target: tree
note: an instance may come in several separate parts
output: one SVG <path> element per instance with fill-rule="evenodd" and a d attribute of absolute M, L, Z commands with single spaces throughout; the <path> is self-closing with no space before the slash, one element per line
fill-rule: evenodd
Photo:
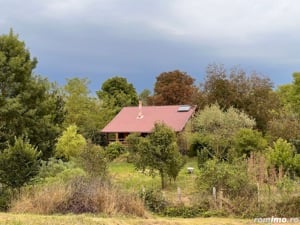
<path fill-rule="evenodd" d="M 277 172 L 282 165 L 284 172 L 295 172 L 298 168 L 299 170 L 299 154 L 296 154 L 296 152 L 294 146 L 281 138 L 280 138 L 273 143 L 273 147 L 269 147 L 268 149 L 267 156 L 268 159 L 270 164 L 274 166 L 277 170 Z"/>
<path fill-rule="evenodd" d="M 33 148 L 31 144 L 27 141 L 25 141 L 21 138 L 16 138 L 14 144 L 15 145 L 9 145 L 7 149 L 0 153 L 0 183 L 4 184 L 11 188 L 21 188 L 25 184 L 29 182 L 33 177 L 37 175 L 39 171 L 40 159 L 41 154 L 39 153 L 36 148 Z"/>
<path fill-rule="evenodd" d="M 293 74 L 293 79 L 294 79 L 292 84 L 283 85 L 279 87 L 277 91 L 279 95 L 281 100 L 285 106 L 286 107 L 289 109 L 293 110 L 292 111 L 300 116 L 300 72 L 296 72 L 294 73 Z"/>
<path fill-rule="evenodd" d="M 74 158 L 78 157 L 86 146 L 86 141 L 84 137 L 80 134 L 76 133 L 78 129 L 76 125 L 70 125 L 63 133 L 61 137 L 59 137 L 56 146 L 55 153 L 56 157 L 65 159 L 66 160 L 70 160 L 73 156 Z"/>
<path fill-rule="evenodd" d="M 232 68 L 229 74 L 226 70 L 223 65 L 218 65 L 214 64 L 208 66 L 207 73 L 204 84 L 202 84 L 202 93 L 205 97 L 208 104 L 213 104 L 217 103 L 225 110 L 230 107 L 233 107 L 243 111 L 255 119 L 257 128 L 264 132 L 266 131 L 267 123 L 272 117 L 272 111 L 276 111 L 279 106 L 279 98 L 273 90 L 273 85 L 269 78 L 264 77 L 254 72 L 248 75 L 247 75 L 245 71 L 239 68 Z"/>
<path fill-rule="evenodd" d="M 267 145 L 267 141 L 263 136 L 261 132 L 247 128 L 242 128 L 244 129 L 241 129 L 234 135 L 233 140 L 233 150 L 236 154 L 236 156 L 241 156 L 245 155 L 246 157 L 250 157 L 251 152 L 260 152 L 266 149 Z"/>
<path fill-rule="evenodd" d="M 143 169 L 141 170 L 149 169 L 151 175 L 155 175 L 155 171 L 158 171 L 160 175 L 162 188 L 165 188 L 167 175 L 175 180 L 180 170 L 183 165 L 183 160 L 178 148 L 176 141 L 176 137 L 175 133 L 172 129 L 161 123 L 156 123 L 150 135 L 144 138 L 134 135 L 130 135 L 127 139 L 128 147 L 133 156 L 133 161 L 137 169 Z"/>
<path fill-rule="evenodd" d="M 134 87 L 131 83 L 128 83 L 126 78 L 115 76 L 105 81 L 102 85 L 101 90 L 97 91 L 97 94 L 101 102 L 103 119 L 103 127 L 125 106 L 134 106 L 138 105 L 138 96 Z"/>
<path fill-rule="evenodd" d="M 193 121 L 194 128 L 195 132 L 205 136 L 208 143 L 208 149 L 212 149 L 214 156 L 219 159 L 223 159 L 227 157 L 227 152 L 231 146 L 234 135 L 242 128 L 247 128 L 252 129 L 255 125 L 255 121 L 246 114 L 238 110 L 231 107 L 225 111 L 221 110 L 220 106 L 216 104 L 206 107 L 202 110 L 197 113 Z"/>
<path fill-rule="evenodd" d="M 75 124 L 78 128 L 79 133 L 81 133 L 86 139 L 90 139 L 95 143 L 97 138 L 99 129 L 103 123 L 102 119 L 101 108 L 99 99 L 90 96 L 90 92 L 88 88 L 89 81 L 85 78 L 82 79 L 78 78 L 67 79 L 67 83 L 64 87 L 65 95 L 65 104 L 66 114 L 64 123 L 65 127 Z"/>
<path fill-rule="evenodd" d="M 151 94 L 151 91 L 148 89 L 144 89 L 139 95 L 139 100 L 141 100 L 143 105 L 149 105 L 149 98 Z"/>
<path fill-rule="evenodd" d="M 297 141 L 300 140 L 300 120 L 299 115 L 290 110 L 286 108 L 282 108 L 280 111 L 273 114 L 273 118 L 268 122 L 267 133 L 271 138 L 271 139 L 275 141 L 279 138 L 281 138 L 288 141 L 292 143 Z"/>
<path fill-rule="evenodd" d="M 33 71 L 37 63 L 35 58 L 32 59 L 29 52 L 25 47 L 25 43 L 18 40 L 18 36 L 11 30 L 9 34 L 0 36 L 0 126 L 0 151 L 6 148 L 7 142 L 13 144 L 16 137 L 27 137 L 31 144 L 43 152 L 43 158 L 47 158 L 51 156 L 56 137 L 60 134 L 61 128 L 61 124 L 64 118 L 63 101 L 56 88 L 45 79 L 33 75 Z"/>
<path fill-rule="evenodd" d="M 174 71 L 166 72 L 160 74 L 156 79 L 154 90 L 154 95 L 150 99 L 151 105 L 171 105 L 190 104 L 194 104 L 198 90 L 194 84 L 195 79 L 186 73 L 178 70 Z"/>

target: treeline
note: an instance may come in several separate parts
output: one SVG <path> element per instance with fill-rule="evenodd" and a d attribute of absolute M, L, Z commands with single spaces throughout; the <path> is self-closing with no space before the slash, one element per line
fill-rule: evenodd
<path fill-rule="evenodd" d="M 198 178 L 199 193 L 209 193 L 212 187 L 222 190 L 232 203 L 234 209 L 238 209 L 239 197 L 244 196 L 242 210 L 246 210 L 247 202 L 258 204 L 253 198 L 253 193 L 259 193 L 253 189 L 253 184 L 281 185 L 289 184 L 291 188 L 299 180 L 300 170 L 300 110 L 299 106 L 300 96 L 300 73 L 293 73 L 294 82 L 275 89 L 271 80 L 256 73 L 247 74 L 243 69 L 237 67 L 227 71 L 223 65 L 208 65 L 203 83 L 197 84 L 192 76 L 180 70 L 161 73 L 157 76 L 153 91 L 147 89 L 138 94 L 133 86 L 122 76 L 115 76 L 105 81 L 94 96 L 88 88 L 89 80 L 85 78 L 74 78 L 68 79 L 65 86 L 61 87 L 33 73 L 38 61 L 32 57 L 24 42 L 20 41 L 11 30 L 9 34 L 0 36 L 0 209 L 9 209 L 12 199 L 32 183 L 53 186 L 59 182 L 69 185 L 74 182 L 71 178 L 82 176 L 86 178 L 78 181 L 83 188 L 83 192 L 98 193 L 100 189 L 90 189 L 91 179 L 97 177 L 105 188 L 115 190 L 107 180 L 108 163 L 126 151 L 131 152 L 130 157 L 138 168 L 159 170 L 163 188 L 167 177 L 175 180 L 185 161 L 183 155 L 197 157 L 200 171 Z M 160 133 L 145 138 L 131 135 L 129 148 L 115 143 L 108 145 L 107 141 L 100 131 L 124 106 L 137 106 L 139 98 L 146 105 L 197 105 L 196 115 L 183 133 L 177 136 L 165 127 L 159 128 Z M 73 192 L 62 196 L 47 213 L 72 210 L 72 201 L 77 201 L 77 189 Z M 160 152 L 166 161 L 152 160 L 156 150 Z M 142 204 L 133 197 L 131 207 Z M 83 212 L 89 211 L 90 205 L 83 205 Z M 158 142 L 163 135 L 167 135 L 163 143 Z M 64 197 L 70 200 L 69 204 L 65 204 Z M 116 205 L 116 211 L 125 207 Z M 299 197 L 294 189 L 292 196 Z M 287 204 L 295 198 L 288 198 Z M 67 190 L 66 186 L 62 186 L 63 191 Z M 143 215 L 143 209 L 137 215 Z"/>

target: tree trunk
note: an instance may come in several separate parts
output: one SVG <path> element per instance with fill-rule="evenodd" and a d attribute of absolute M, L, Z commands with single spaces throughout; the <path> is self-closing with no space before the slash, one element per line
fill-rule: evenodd
<path fill-rule="evenodd" d="M 161 180 L 161 186 L 163 190 L 165 187 L 165 175 L 163 171 L 162 170 L 158 171 L 160 172 Z"/>

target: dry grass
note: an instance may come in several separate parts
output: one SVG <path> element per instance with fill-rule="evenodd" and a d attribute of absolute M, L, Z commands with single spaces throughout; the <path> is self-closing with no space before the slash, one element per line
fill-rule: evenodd
<path fill-rule="evenodd" d="M 196 218 L 192 219 L 172 218 L 168 218 L 154 217 L 146 219 L 139 218 L 125 217 L 121 217 L 105 218 L 100 216 L 90 215 L 60 215 L 46 216 L 27 214 L 22 214 L 0 213 L 0 224 L 3 225 L 155 225 L 199 225 L 197 224 L 206 225 L 252 225 L 257 224 L 252 220 L 248 220 L 228 218 Z M 284 223 L 287 225 L 298 225 L 295 223 Z"/>
<path fill-rule="evenodd" d="M 101 213 L 112 216 L 113 215 L 130 215 L 143 217 L 145 215 L 145 211 L 143 203 L 137 196 L 120 190 L 113 186 L 98 179 L 88 180 L 78 178 L 67 184 L 58 184 L 58 183 L 42 186 L 37 186 L 27 190 L 23 190 L 19 199 L 13 201 L 10 211 L 17 213 L 25 213 L 44 214 L 48 215 L 56 213 L 63 213 L 61 214 L 73 213 L 77 214 L 82 213 Z"/>

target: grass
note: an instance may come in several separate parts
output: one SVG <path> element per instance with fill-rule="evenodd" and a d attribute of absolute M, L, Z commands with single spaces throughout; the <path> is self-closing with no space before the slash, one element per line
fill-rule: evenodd
<path fill-rule="evenodd" d="M 0 213 L 0 224 L 3 225 L 153 225 L 151 224 L 160 225 L 195 225 L 199 224 L 204 225 L 252 225 L 257 224 L 253 220 L 249 220 L 228 218 L 195 218 L 191 219 L 175 218 L 171 218 L 151 217 L 146 219 L 125 217 L 114 217 L 112 218 L 102 217 L 99 215 L 60 215 L 46 216 L 27 214 L 22 214 Z M 291 225 L 290 223 L 286 223 L 284 224 Z M 294 225 L 297 223 L 293 223 Z"/>
<path fill-rule="evenodd" d="M 139 171 L 137 171 L 132 163 L 128 163 L 122 158 L 111 163 L 109 169 L 109 173 L 112 177 L 112 180 L 122 188 L 132 191 L 136 193 L 141 191 L 143 187 L 147 189 L 147 188 L 160 189 L 161 183 L 160 178 L 158 174 L 154 177 L 148 175 Z M 167 187 L 163 191 L 166 198 L 176 203 L 178 196 L 177 191 L 179 186 L 181 193 L 181 200 L 188 204 L 194 197 L 195 192 L 196 194 L 195 180 L 197 176 L 198 169 L 197 164 L 197 158 L 189 158 L 187 162 L 181 170 L 175 182 L 168 183 Z M 187 174 L 187 167 L 194 167 L 194 170 L 193 174 Z"/>

